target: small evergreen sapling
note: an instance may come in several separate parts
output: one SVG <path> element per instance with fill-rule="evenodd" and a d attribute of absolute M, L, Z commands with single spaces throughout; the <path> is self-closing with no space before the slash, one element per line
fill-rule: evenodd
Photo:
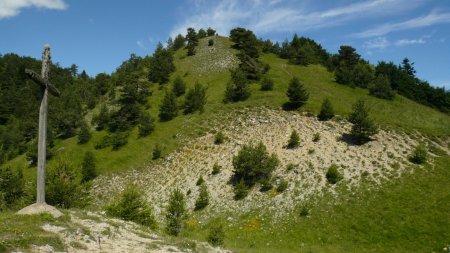
<path fill-rule="evenodd" d="M 295 130 L 293 130 L 290 136 L 290 138 L 288 142 L 287 147 L 289 149 L 293 149 L 299 147 L 300 143 L 300 138 L 297 131 Z"/>
<path fill-rule="evenodd" d="M 82 183 L 87 182 L 93 179 L 97 176 L 96 170 L 95 159 L 93 152 L 89 151 L 88 150 L 85 154 L 82 165 L 81 175 L 82 175 L 81 181 Z"/>
<path fill-rule="evenodd" d="M 422 143 L 418 145 L 417 145 L 414 150 L 409 159 L 412 163 L 418 164 L 422 164 L 426 162 L 428 156 L 426 146 Z"/>
<path fill-rule="evenodd" d="M 371 139 L 369 138 L 378 132 L 378 129 L 374 122 L 369 118 L 369 111 L 365 104 L 364 100 L 358 100 L 353 106 L 353 111 L 350 116 L 349 120 L 353 125 L 351 131 L 352 136 L 356 139 L 357 143 L 361 144 Z"/>
<path fill-rule="evenodd" d="M 327 181 L 331 184 L 335 184 L 341 180 L 342 180 L 343 177 L 338 170 L 338 166 L 336 164 L 332 164 L 328 169 L 326 175 Z"/>
<path fill-rule="evenodd" d="M 186 205 L 184 195 L 179 189 L 175 189 L 171 194 L 169 198 L 169 204 L 167 208 L 166 219 L 167 225 L 166 230 L 169 235 L 178 236 L 181 231 L 184 221 L 186 218 Z"/>
<path fill-rule="evenodd" d="M 209 203 L 209 195 L 207 187 L 208 186 L 204 183 L 200 185 L 199 190 L 199 195 L 195 203 L 195 210 L 200 210 L 205 208 Z"/>
<path fill-rule="evenodd" d="M 303 85 L 297 77 L 294 77 L 290 82 L 286 94 L 289 99 L 289 103 L 284 106 L 288 108 L 286 109 L 296 109 L 304 105 L 307 101 L 309 97 L 309 93 L 306 90 Z"/>
<path fill-rule="evenodd" d="M 90 130 L 88 124 L 84 121 L 82 121 L 78 135 L 78 143 L 80 144 L 84 144 L 88 142 L 90 140 L 91 136 Z"/>
<path fill-rule="evenodd" d="M 216 224 L 214 224 L 210 229 L 207 238 L 207 240 L 211 245 L 216 247 L 219 246 L 223 245 L 224 240 L 225 236 L 223 225 L 220 223 Z"/>
<path fill-rule="evenodd" d="M 321 121 L 325 121 L 330 119 L 334 117 L 335 113 L 334 114 L 334 110 L 330 101 L 327 97 L 326 99 L 324 99 L 322 103 L 320 112 L 318 115 L 318 119 Z"/>

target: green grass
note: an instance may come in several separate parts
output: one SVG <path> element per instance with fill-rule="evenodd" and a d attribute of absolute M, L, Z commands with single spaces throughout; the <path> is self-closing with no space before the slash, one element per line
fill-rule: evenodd
<path fill-rule="evenodd" d="M 59 236 L 53 233 L 47 232 L 42 229 L 41 226 L 47 223 L 53 223 L 65 218 L 55 219 L 48 214 L 38 215 L 22 215 L 20 216 L 10 212 L 0 212 L 0 252 L 9 252 L 14 251 L 27 250 L 31 244 L 39 246 L 48 244 L 58 251 L 63 251 L 65 247 Z"/>
<path fill-rule="evenodd" d="M 306 217 L 300 215 L 301 206 L 306 203 L 298 203 L 298 208 L 281 220 L 274 221 L 272 215 L 256 210 L 243 214 L 223 214 L 218 218 L 225 222 L 226 234 L 225 247 L 238 252 L 397 252 L 441 252 L 444 247 L 450 245 L 450 185 L 447 180 L 450 176 L 450 158 L 447 156 L 436 159 L 436 168 L 430 165 L 423 167 L 417 167 L 415 172 L 389 182 L 381 189 L 369 190 L 370 182 L 353 193 L 344 190 L 340 191 L 339 197 L 333 197 L 327 194 L 322 198 L 316 200 L 311 206 L 310 215 Z M 184 236 L 195 239 L 205 240 L 210 224 L 195 226 L 185 232 Z M 227 222 L 228 216 L 234 217 L 235 221 Z"/>

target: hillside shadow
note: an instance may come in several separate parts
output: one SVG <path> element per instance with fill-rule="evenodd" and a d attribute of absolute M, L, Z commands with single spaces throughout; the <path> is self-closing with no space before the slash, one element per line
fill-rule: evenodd
<path fill-rule="evenodd" d="M 348 133 L 344 133 L 339 139 L 339 140 L 344 142 L 348 144 L 349 145 L 356 146 L 360 146 L 365 144 L 373 140 L 374 139 L 368 138 L 359 138 L 353 135 Z"/>
<path fill-rule="evenodd" d="M 286 102 L 282 105 L 282 109 L 286 111 L 296 111 L 299 107 L 298 105 L 290 102 Z"/>

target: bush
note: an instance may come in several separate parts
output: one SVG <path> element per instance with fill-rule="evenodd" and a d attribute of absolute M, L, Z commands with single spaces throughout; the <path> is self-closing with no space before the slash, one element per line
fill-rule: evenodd
<path fill-rule="evenodd" d="M 161 149 L 160 145 L 156 144 L 152 152 L 152 159 L 155 160 L 160 158 L 162 154 L 162 147 Z"/>
<path fill-rule="evenodd" d="M 128 137 L 129 133 L 127 132 L 117 132 L 111 136 L 111 140 L 112 150 L 118 150 L 122 147 L 126 145 L 128 142 Z"/>
<path fill-rule="evenodd" d="M 320 112 L 318 115 L 318 119 L 321 121 L 325 121 L 330 119 L 334 117 L 334 110 L 330 101 L 327 97 L 326 99 L 324 99 L 322 103 Z"/>
<path fill-rule="evenodd" d="M 204 184 L 205 181 L 204 180 L 202 176 L 202 174 L 198 179 L 196 183 L 197 186 L 199 186 L 203 184 Z"/>
<path fill-rule="evenodd" d="M 416 164 L 422 164 L 426 162 L 428 156 L 426 147 L 424 144 L 420 144 L 416 146 L 413 152 L 409 158 L 410 161 Z"/>
<path fill-rule="evenodd" d="M 138 132 L 139 137 L 143 137 L 147 136 L 153 132 L 155 127 L 155 121 L 151 116 L 150 114 L 143 112 L 140 116 L 138 129 L 139 133 Z"/>
<path fill-rule="evenodd" d="M 238 184 L 236 184 L 233 191 L 234 191 L 234 198 L 235 200 L 239 200 L 245 198 L 248 194 L 248 188 L 243 179 L 241 179 Z"/>
<path fill-rule="evenodd" d="M 221 166 L 216 163 L 215 163 L 212 170 L 212 175 L 216 175 L 220 173 L 221 169 Z"/>
<path fill-rule="evenodd" d="M 344 178 L 343 177 L 340 173 L 339 174 L 338 167 L 336 164 L 332 164 L 328 169 L 327 173 L 326 174 L 327 181 L 331 184 L 335 184 Z"/>
<path fill-rule="evenodd" d="M 215 136 L 214 144 L 215 143 L 217 145 L 224 143 L 226 138 L 224 134 L 222 132 L 218 132 Z"/>
<path fill-rule="evenodd" d="M 110 120 L 110 114 L 106 105 L 104 103 L 100 108 L 99 114 L 95 115 L 94 116 L 91 123 L 96 125 L 96 130 L 100 131 L 106 128 L 107 127 Z"/>
<path fill-rule="evenodd" d="M 186 86 L 185 82 L 183 80 L 180 76 L 177 76 L 173 83 L 173 85 L 172 90 L 174 94 L 178 97 L 184 94 L 185 94 Z"/>
<path fill-rule="evenodd" d="M 234 181 L 237 182 L 240 180 L 244 180 L 246 184 L 250 186 L 259 181 L 265 179 L 270 178 L 272 171 L 279 165 L 279 161 L 276 154 L 269 155 L 266 146 L 261 142 L 255 146 L 251 144 L 242 146 L 244 147 L 239 151 L 237 155 L 233 157 L 234 177 Z"/>
<path fill-rule="evenodd" d="M 286 170 L 289 171 L 291 171 L 298 168 L 298 163 L 297 165 L 292 163 L 290 163 L 286 166 Z"/>
<path fill-rule="evenodd" d="M 78 135 L 78 143 L 81 144 L 87 143 L 90 139 L 91 138 L 91 134 L 89 128 L 89 127 L 86 122 L 83 121 L 81 124 L 80 129 Z"/>
<path fill-rule="evenodd" d="M 293 149 L 298 147 L 300 143 L 300 138 L 296 130 L 293 130 L 290 136 L 290 138 L 288 142 L 287 147 L 289 149 Z"/>
<path fill-rule="evenodd" d="M 214 224 L 210 229 L 207 237 L 207 241 L 213 246 L 219 246 L 223 245 L 224 240 L 225 236 L 223 225 L 220 223 L 216 224 Z"/>
<path fill-rule="evenodd" d="M 300 107 L 306 103 L 309 97 L 309 94 L 304 87 L 300 82 L 300 81 L 297 77 L 293 77 L 290 82 L 286 94 L 287 95 L 289 99 L 289 103 L 285 105 L 286 110 L 287 109 L 296 109 Z"/>
<path fill-rule="evenodd" d="M 85 154 L 82 165 L 81 170 L 81 181 L 82 183 L 87 182 L 95 178 L 97 174 L 96 173 L 95 158 L 93 153 L 89 151 L 88 150 Z"/>
<path fill-rule="evenodd" d="M 167 224 L 166 230 L 169 235 L 178 236 L 181 231 L 183 223 L 186 217 L 185 201 L 184 196 L 179 189 L 175 189 L 171 194 L 169 200 L 169 204 L 167 210 L 166 218 Z"/>
<path fill-rule="evenodd" d="M 313 136 L 313 142 L 318 142 L 321 138 L 320 133 L 315 133 Z"/>
<path fill-rule="evenodd" d="M 277 192 L 282 193 L 280 192 L 284 192 L 287 188 L 288 186 L 288 182 L 286 180 L 282 179 L 280 179 L 277 185 L 277 189 L 276 187 Z"/>
<path fill-rule="evenodd" d="M 303 205 L 300 209 L 300 216 L 305 217 L 309 215 L 310 213 L 309 208 L 305 205 Z"/>
<path fill-rule="evenodd" d="M 24 183 L 22 169 L 14 170 L 9 167 L 5 168 L 0 168 L 0 205 L 4 205 L 4 208 L 12 206 L 17 200 L 21 198 L 24 192 Z M 1 211 L 1 206 L 0 209 Z"/>
<path fill-rule="evenodd" d="M 261 185 L 260 190 L 261 192 L 265 192 L 271 190 L 273 188 L 272 181 L 271 179 L 265 179 L 261 181 Z"/>
<path fill-rule="evenodd" d="M 87 204 L 87 191 L 80 186 L 80 183 L 77 179 L 76 173 L 72 166 L 68 163 L 63 161 L 59 161 L 54 167 L 49 168 L 46 179 L 46 202 L 51 205 L 57 206 L 62 208 L 81 207 Z"/>
<path fill-rule="evenodd" d="M 202 112 L 204 111 L 204 106 L 206 103 L 207 98 L 206 97 L 206 92 L 207 88 L 202 86 L 201 84 L 197 82 L 194 87 L 194 88 L 189 90 L 186 96 L 185 102 L 184 105 L 184 114 L 186 114 L 193 113 L 197 111 Z"/>
<path fill-rule="evenodd" d="M 273 79 L 267 78 L 269 77 L 264 77 L 261 82 L 261 86 L 260 90 L 264 91 L 268 91 L 273 90 L 274 84 L 274 83 Z"/>
<path fill-rule="evenodd" d="M 377 78 L 370 83 L 369 88 L 369 94 L 382 99 L 386 99 L 391 100 L 395 97 L 395 93 L 391 87 L 390 81 L 388 77 L 384 74 L 380 74 Z"/>
<path fill-rule="evenodd" d="M 214 40 L 213 39 L 209 39 L 208 42 L 208 46 L 213 46 L 214 44 Z"/>
<path fill-rule="evenodd" d="M 205 208 L 209 203 L 209 195 L 206 184 L 204 183 L 200 185 L 199 195 L 195 203 L 195 210 L 200 210 Z"/>
<path fill-rule="evenodd" d="M 378 128 L 374 123 L 369 117 L 369 111 L 365 104 L 364 100 L 358 100 L 353 106 L 353 111 L 350 116 L 349 120 L 353 125 L 351 131 L 352 136 L 356 139 L 357 143 L 361 144 L 371 139 L 369 138 L 378 132 Z"/>
<path fill-rule="evenodd" d="M 103 137 L 99 142 L 95 144 L 94 148 L 97 149 L 102 149 L 112 145 L 112 137 L 111 135 L 107 135 Z"/>
<path fill-rule="evenodd" d="M 123 220 L 132 221 L 142 225 L 147 226 L 153 229 L 157 228 L 156 227 L 156 222 L 154 217 L 153 212 L 149 205 L 142 197 L 142 192 L 138 190 L 137 186 L 129 185 L 115 200 L 106 207 L 106 213 L 111 216 L 123 219 Z"/>

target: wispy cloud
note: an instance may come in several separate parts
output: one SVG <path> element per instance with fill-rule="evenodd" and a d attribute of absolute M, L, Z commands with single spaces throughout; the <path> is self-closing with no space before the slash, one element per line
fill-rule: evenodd
<path fill-rule="evenodd" d="M 64 10 L 67 8 L 67 4 L 62 0 L 0 0 L 0 19 L 17 16 L 23 8 L 28 8 L 32 7 L 49 9 L 60 10 Z"/>
<path fill-rule="evenodd" d="M 450 23 L 450 13 L 443 13 L 431 12 L 429 15 L 423 16 L 411 19 L 403 22 L 395 23 L 387 23 L 365 31 L 358 33 L 354 34 L 355 37 L 364 38 L 382 36 L 394 32 L 419 28 L 431 26 L 437 24 Z"/>
<path fill-rule="evenodd" d="M 138 47 L 144 50 L 147 50 L 148 49 L 144 44 L 142 41 L 139 40 L 135 43 L 139 46 Z"/>
<path fill-rule="evenodd" d="M 363 47 L 367 49 L 384 49 L 390 45 L 390 42 L 384 37 L 380 37 L 364 42 Z"/>
<path fill-rule="evenodd" d="M 258 34 L 265 34 L 271 32 L 283 32 L 287 31 L 292 32 L 298 32 L 335 26 L 343 24 L 353 20 L 385 15 L 396 14 L 416 7 L 424 2 L 423 0 L 368 0 L 351 4 L 344 6 L 335 6 L 330 8 L 318 10 L 308 1 L 301 2 L 290 0 L 273 0 L 269 1 L 255 0 L 221 0 L 214 4 L 207 6 L 205 2 L 200 0 L 194 0 L 194 9 L 186 19 L 174 27 L 171 33 L 171 37 L 179 33 L 185 33 L 187 27 L 193 27 L 197 29 L 206 26 L 214 27 L 221 34 L 227 34 L 234 27 L 239 26 L 243 26 L 251 29 Z"/>
<path fill-rule="evenodd" d="M 421 38 L 417 39 L 405 39 L 397 40 L 395 43 L 396 46 L 405 46 L 417 44 L 424 44 L 426 43 L 425 39 Z"/>

